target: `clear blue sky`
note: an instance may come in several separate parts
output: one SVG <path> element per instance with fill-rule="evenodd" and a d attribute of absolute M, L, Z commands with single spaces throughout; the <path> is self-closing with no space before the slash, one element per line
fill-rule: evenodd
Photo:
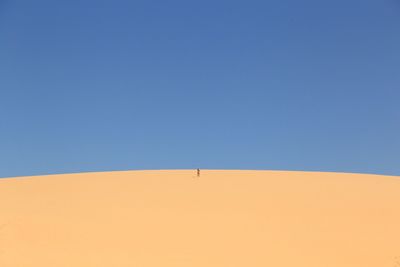
<path fill-rule="evenodd" d="M 330 1 L 310 0 L 236 1 L 228 0 L 177 1 L 71 0 L 65 1 L 43 0 L 0 0 L 0 177 L 72 172 L 141 169 L 207 168 L 216 169 L 270 169 L 372 173 L 400 175 L 400 0 L 340 0 Z"/>

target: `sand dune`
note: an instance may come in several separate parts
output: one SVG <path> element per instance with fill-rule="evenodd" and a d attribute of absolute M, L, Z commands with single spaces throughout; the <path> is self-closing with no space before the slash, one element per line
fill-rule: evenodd
<path fill-rule="evenodd" d="M 266 266 L 281 267 L 391 267 L 400 266 L 400 177 L 354 174 L 260 171 L 202 171 L 200 178 L 191 170 L 178 171 L 135 171 L 42 176 L 0 179 L 0 267 L 7 267 L 157 267 L 206 267 Z"/>

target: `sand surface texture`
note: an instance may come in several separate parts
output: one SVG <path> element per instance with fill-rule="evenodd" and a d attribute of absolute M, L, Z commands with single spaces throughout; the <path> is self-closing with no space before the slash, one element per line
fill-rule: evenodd
<path fill-rule="evenodd" d="M 400 177 L 354 174 L 260 171 L 219 171 L 203 170 L 200 177 L 196 177 L 196 170 L 177 171 L 139 171 L 73 174 L 0 179 L 0 267 L 154 267 L 259 267 L 400 267 Z"/>

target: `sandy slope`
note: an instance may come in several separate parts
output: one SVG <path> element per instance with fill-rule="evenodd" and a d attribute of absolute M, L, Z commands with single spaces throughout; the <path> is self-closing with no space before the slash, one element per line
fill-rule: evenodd
<path fill-rule="evenodd" d="M 400 266 L 400 177 L 350 174 L 256 171 L 202 171 L 201 177 L 197 178 L 194 171 L 142 171 L 76 174 L 0 179 L 0 267 L 56 267 L 60 266 L 77 267 L 181 267 L 213 266 L 224 267 L 246 266 L 301 267 L 389 267 Z"/>

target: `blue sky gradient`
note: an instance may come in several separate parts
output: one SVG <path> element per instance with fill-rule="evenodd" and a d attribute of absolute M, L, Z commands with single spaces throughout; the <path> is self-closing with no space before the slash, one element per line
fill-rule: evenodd
<path fill-rule="evenodd" d="M 0 0 L 0 177 L 90 171 L 199 168 L 222 169 L 267 169 L 354 172 L 400 175 L 400 2 L 393 0 L 351 0 L 319 1 L 315 0 L 231 1 L 168 1 L 82 0 L 54 1 Z"/>

